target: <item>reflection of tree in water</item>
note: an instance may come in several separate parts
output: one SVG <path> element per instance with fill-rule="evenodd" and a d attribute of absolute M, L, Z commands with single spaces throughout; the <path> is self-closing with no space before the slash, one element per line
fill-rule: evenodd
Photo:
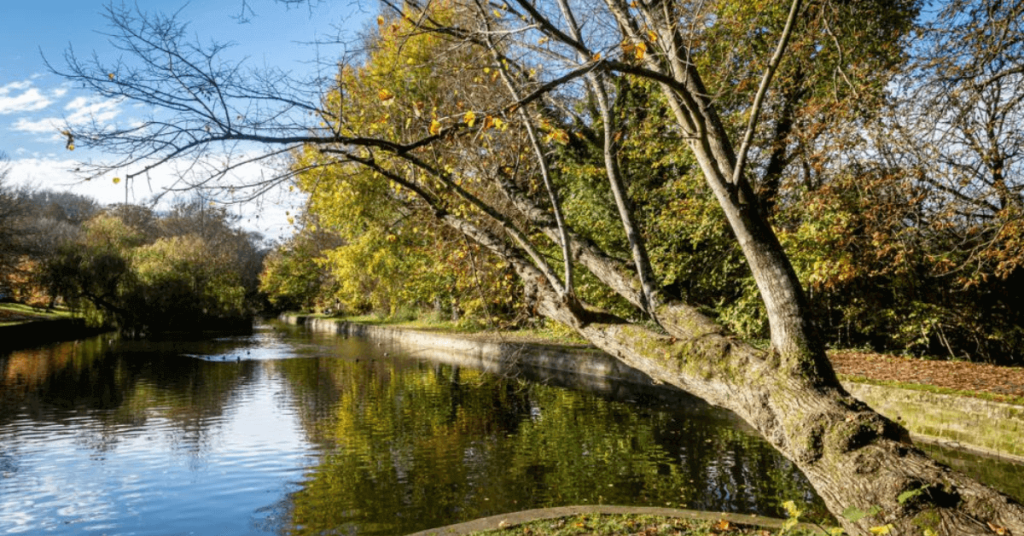
<path fill-rule="evenodd" d="M 35 423 L 75 424 L 76 444 L 96 452 L 98 456 L 115 448 L 124 433 L 140 429 L 152 418 L 166 419 L 166 425 L 160 427 L 171 443 L 198 461 L 208 446 L 210 424 L 220 421 L 224 408 L 229 406 L 239 387 L 253 380 L 258 364 L 250 362 L 232 363 L 212 363 L 187 357 L 181 354 L 206 347 L 225 348 L 224 342 L 211 343 L 202 341 L 153 343 L 116 341 L 105 336 L 12 353 L 0 362 L 0 428 L 19 416 Z M 88 417 L 87 425 L 80 420 L 84 415 Z"/>
<path fill-rule="evenodd" d="M 488 375 L 467 368 L 390 359 L 376 361 L 326 358 L 278 363 L 296 396 L 304 400 L 303 426 L 309 438 L 323 447 L 320 464 L 310 471 L 302 489 L 290 495 L 291 534 L 314 533 L 325 528 L 369 534 L 402 533 L 498 513 L 537 507 L 585 503 L 678 505 L 715 510 L 778 513 L 777 501 L 788 498 L 816 499 L 800 474 L 754 435 L 736 428 L 734 419 L 699 402 L 681 403 L 682 411 L 664 411 L 654 406 L 618 402 L 590 394 Z M 641 390 L 615 389 L 626 399 L 657 398 Z"/>

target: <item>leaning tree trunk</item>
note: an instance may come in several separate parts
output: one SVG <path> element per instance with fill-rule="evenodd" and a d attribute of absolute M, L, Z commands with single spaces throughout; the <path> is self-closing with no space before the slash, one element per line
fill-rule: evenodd
<path fill-rule="evenodd" d="M 1009 497 L 934 462 L 911 444 L 907 431 L 850 396 L 841 386 L 805 313 L 805 300 L 794 272 L 772 231 L 752 206 L 735 203 L 725 187 L 720 189 L 726 194 L 725 207 L 753 271 L 769 312 L 773 337 L 771 351 L 761 351 L 725 334 L 720 326 L 691 307 L 678 303 L 660 304 L 654 312 L 665 334 L 596 311 L 580 310 L 565 303 L 526 262 L 513 262 L 544 315 L 574 327 L 581 335 L 606 352 L 650 376 L 655 381 L 683 389 L 715 405 L 734 411 L 803 471 L 830 509 L 850 534 L 871 534 L 870 528 L 891 525 L 890 534 L 993 534 L 1005 528 L 1008 534 L 1024 535 L 1024 508 Z M 632 266 L 609 256 L 585 238 L 569 231 L 573 258 L 607 286 L 641 310 L 646 302 Z M 552 217 L 507 180 L 500 187 L 515 208 L 554 241 L 561 231 Z M 877 509 L 877 513 L 854 521 L 841 514 L 854 508 L 866 513 Z M 489 248 L 509 260 L 511 254 L 491 241 Z"/>
<path fill-rule="evenodd" d="M 660 333 L 595 310 L 582 309 L 564 301 L 532 265 L 501 240 L 476 227 L 451 217 L 447 222 L 513 264 L 541 314 L 575 328 L 585 339 L 660 383 L 677 387 L 714 404 L 734 411 L 802 470 L 824 501 L 850 534 L 871 534 L 870 528 L 891 525 L 889 534 L 938 535 L 993 534 L 1006 528 L 1005 534 L 1024 535 L 1024 507 L 1004 495 L 931 460 L 911 444 L 907 431 L 850 396 L 842 387 L 826 358 L 811 346 L 796 346 L 796 351 L 759 350 L 726 334 L 714 321 L 682 303 L 660 304 L 654 313 L 668 333 Z M 573 259 L 615 292 L 639 308 L 644 302 L 641 286 L 629 264 L 609 256 L 591 242 L 569 230 Z M 507 181 L 501 187 L 516 209 L 552 239 L 561 232 L 553 218 Z M 841 515 L 853 507 L 866 513 L 877 509 L 877 513 L 854 521 Z M 808 329 L 803 324 L 788 329 Z M 784 266 L 771 273 L 786 272 Z"/>
<path fill-rule="evenodd" d="M 871 534 L 871 528 L 889 526 L 890 534 L 935 534 L 954 535 L 1006 533 L 1024 534 L 1024 507 L 1006 496 L 934 462 L 911 444 L 907 431 L 850 396 L 838 381 L 809 315 L 801 285 L 773 230 L 758 209 L 756 198 L 746 180 L 732 181 L 735 161 L 723 129 L 713 110 L 705 109 L 699 114 L 705 122 L 706 137 L 690 142 L 694 153 L 743 251 L 767 311 L 771 333 L 771 349 L 762 353 L 736 340 L 691 326 L 706 324 L 697 313 L 682 306 L 659 307 L 659 323 L 670 333 L 668 338 L 631 327 L 611 325 L 581 325 L 578 330 L 597 345 L 662 382 L 674 385 L 736 412 L 801 469 L 850 534 Z M 878 513 L 855 520 L 842 515 L 853 508 L 866 512 L 878 509 Z M 695 75 L 687 83 L 700 83 Z"/>
<path fill-rule="evenodd" d="M 872 527 L 891 525 L 890 534 L 939 534 L 946 535 L 993 534 L 996 529 L 1007 529 L 1007 534 L 1024 534 L 1024 508 L 1008 497 L 935 462 L 912 445 L 905 430 L 847 394 L 832 374 L 824 375 L 785 364 L 778 352 L 764 352 L 723 334 L 712 321 L 683 304 L 662 305 L 658 316 L 670 334 L 659 334 L 640 326 L 617 322 L 599 314 L 581 315 L 565 306 L 554 293 L 539 288 L 539 310 L 548 317 L 571 325 L 594 345 L 649 375 L 654 381 L 678 387 L 709 402 L 734 411 L 803 471 L 813 486 L 850 534 L 869 534 Z M 878 513 L 855 522 L 842 516 L 851 506 L 866 512 L 878 507 Z"/>

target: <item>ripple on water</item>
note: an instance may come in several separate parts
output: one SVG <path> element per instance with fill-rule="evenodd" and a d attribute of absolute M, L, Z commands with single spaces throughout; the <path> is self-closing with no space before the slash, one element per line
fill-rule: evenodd
<path fill-rule="evenodd" d="M 151 535 L 358 532 L 363 535 L 408 532 L 489 514 L 525 508 L 598 501 L 644 504 L 691 501 L 724 510 L 776 513 L 766 497 L 781 490 L 805 495 L 807 488 L 766 447 L 717 413 L 686 403 L 678 411 L 632 406 L 594 395 L 489 376 L 465 369 L 380 354 L 380 349 L 363 342 L 259 330 L 251 336 L 207 341 L 118 342 L 64 348 L 78 353 L 50 377 L 33 378 L 33 390 L 18 389 L 18 399 L 3 399 L 0 433 L 0 533 L 115 534 Z M 762 477 L 777 486 L 748 492 L 744 484 Z M 782 467 L 775 475 L 760 475 L 758 467 Z"/>

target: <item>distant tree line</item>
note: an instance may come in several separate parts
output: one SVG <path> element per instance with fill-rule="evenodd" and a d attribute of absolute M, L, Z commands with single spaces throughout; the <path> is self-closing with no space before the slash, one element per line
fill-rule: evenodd
<path fill-rule="evenodd" d="M 140 336 L 166 330 L 198 330 L 248 326 L 254 314 L 265 306 L 257 285 L 265 252 L 261 235 L 237 229 L 237 217 L 199 198 L 180 200 L 164 213 L 139 205 L 100 206 L 94 199 L 70 193 L 14 188 L 0 183 L 0 286 L 7 298 L 50 307 L 60 303 L 85 316 L 91 324 L 112 326 L 129 335 Z"/>

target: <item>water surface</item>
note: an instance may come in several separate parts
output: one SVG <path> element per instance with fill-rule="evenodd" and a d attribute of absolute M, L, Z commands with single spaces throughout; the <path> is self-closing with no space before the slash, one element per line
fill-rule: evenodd
<path fill-rule="evenodd" d="M 780 515 L 779 503 L 790 499 L 821 506 L 802 474 L 733 416 L 682 394 L 612 383 L 592 393 L 558 386 L 564 379 L 529 380 L 523 370 L 496 375 L 417 359 L 358 340 L 319 336 L 279 326 L 261 326 L 253 335 L 194 341 L 131 342 L 101 337 L 0 356 L 0 533 L 128 535 L 221 534 L 402 534 L 455 522 L 527 508 L 590 503 L 649 505 Z"/>

